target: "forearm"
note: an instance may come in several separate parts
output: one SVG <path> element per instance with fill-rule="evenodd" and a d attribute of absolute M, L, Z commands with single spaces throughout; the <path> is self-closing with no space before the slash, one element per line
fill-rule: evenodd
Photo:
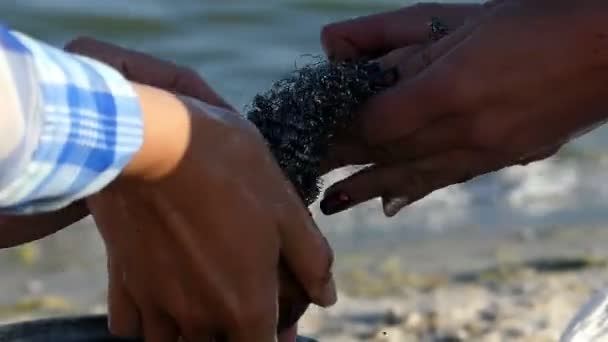
<path fill-rule="evenodd" d="M 0 249 L 12 247 L 40 239 L 54 233 L 75 223 L 88 216 L 89 212 L 85 203 L 81 201 L 73 204 L 56 212 L 24 216 L 0 216 Z"/>
<path fill-rule="evenodd" d="M 144 126 L 143 142 L 141 147 L 124 170 L 124 174 L 150 180 L 161 178 L 169 173 L 175 168 L 186 151 L 190 138 L 190 110 L 185 103 L 175 95 L 163 90 L 145 85 L 133 84 L 134 90 L 138 97 L 142 111 Z"/>
<path fill-rule="evenodd" d="M 19 182 L 19 174 L 25 172 L 37 162 L 33 158 L 36 149 L 57 138 L 57 133 L 63 133 L 56 121 L 71 121 L 74 127 L 87 123 L 70 115 L 86 114 L 81 106 L 69 111 L 59 112 L 57 94 L 43 94 L 50 87 L 43 82 L 54 75 L 51 67 L 44 70 L 48 75 L 40 75 L 33 60 L 40 57 L 27 54 L 23 56 L 6 55 L 12 53 L 7 47 L 7 39 L 20 44 L 20 38 L 4 30 L 0 50 L 0 79 L 4 92 L 0 94 L 0 109 L 3 114 L 0 119 L 0 191 Z M 188 133 L 185 127 L 187 110 L 171 93 L 123 81 L 116 72 L 113 80 L 133 88 L 132 107 L 140 107 L 144 129 L 141 146 L 132 145 L 128 151 L 123 151 L 124 169 L 114 166 L 119 172 L 144 178 L 158 177 L 168 172 L 176 164 L 179 153 L 178 143 L 185 149 Z M 66 188 L 66 184 L 75 181 L 73 177 L 63 178 L 63 192 L 56 192 L 50 202 L 41 207 L 31 204 L 38 200 L 45 200 L 45 193 L 21 198 L 20 202 L 21 208 L 15 208 L 16 200 L 6 200 L 1 210 L 11 215 L 0 215 L 0 248 L 9 247 L 44 237 L 72 224 L 88 215 L 88 210 L 84 201 L 79 201 L 85 194 L 76 195 L 72 192 L 78 187 Z M 82 62 L 79 57 L 69 55 L 59 50 L 53 50 L 64 59 L 68 58 L 82 67 Z M 120 129 L 117 124 L 109 126 L 99 122 L 89 120 L 89 124 L 97 125 L 99 129 Z M 134 112 L 126 113 L 131 125 L 137 122 L 137 108 L 132 108 Z M 54 212 L 24 216 L 14 214 L 32 213 L 50 210 Z M 106 178 L 96 189 L 103 189 L 104 183 L 109 183 L 111 176 Z M 96 114 L 100 108 L 89 108 L 88 114 Z M 81 89 L 83 93 L 79 99 L 86 100 L 86 90 Z M 130 139 L 137 142 L 137 129 Z M 64 82 L 75 82 L 64 74 Z M 124 114 L 125 108 L 116 111 L 118 115 Z M 36 179 L 20 178 L 27 183 Z M 105 82 L 112 82 L 105 76 Z M 92 188 L 88 191 L 93 192 L 96 188 Z M 79 202 L 70 205 L 74 200 Z M 46 129 L 47 135 L 42 135 Z"/>

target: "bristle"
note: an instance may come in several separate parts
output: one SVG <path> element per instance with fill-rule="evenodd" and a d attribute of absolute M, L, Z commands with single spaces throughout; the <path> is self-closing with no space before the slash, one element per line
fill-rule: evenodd
<path fill-rule="evenodd" d="M 289 180 L 291 181 L 306 205 L 312 204 L 318 197 L 321 187 L 320 163 L 327 155 L 332 138 L 341 127 L 352 121 L 356 110 L 366 100 L 383 89 L 387 85 L 378 85 L 378 80 L 382 78 L 378 65 L 364 62 L 331 64 L 326 62 L 312 64 L 299 69 L 284 79 L 276 82 L 268 92 L 255 97 L 248 111 L 248 118 L 255 124 L 267 141 L 271 151 Z M 309 301 L 300 286 L 285 287 L 285 284 L 297 284 L 286 268 L 282 266 L 282 287 L 280 296 L 281 308 L 277 330 L 282 331 L 296 323 L 308 306 Z"/>
<path fill-rule="evenodd" d="M 364 62 L 331 64 L 327 62 L 320 62 L 303 67 L 286 78 L 275 83 L 270 91 L 255 97 L 248 111 L 248 118 L 255 124 L 266 139 L 275 158 L 306 204 L 310 205 L 318 197 L 321 186 L 320 162 L 326 157 L 331 139 L 341 126 L 351 121 L 356 110 L 363 102 L 384 88 L 374 84 L 373 80 L 379 70 L 375 64 Z"/>

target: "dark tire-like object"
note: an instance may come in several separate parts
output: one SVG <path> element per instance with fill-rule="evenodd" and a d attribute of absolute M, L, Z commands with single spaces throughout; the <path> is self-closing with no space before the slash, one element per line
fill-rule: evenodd
<path fill-rule="evenodd" d="M 111 335 L 107 328 L 107 317 L 104 315 L 91 315 L 93 316 L 71 317 L 53 318 L 22 322 L 5 325 L 0 325 L 0 341 L 3 342 L 144 342 L 140 339 L 119 338 Z M 316 341 L 303 337 L 298 337 L 297 342 L 314 342 Z"/>

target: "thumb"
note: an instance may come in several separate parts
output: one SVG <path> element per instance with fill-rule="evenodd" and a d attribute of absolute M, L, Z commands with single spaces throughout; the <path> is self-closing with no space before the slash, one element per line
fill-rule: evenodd
<path fill-rule="evenodd" d="M 326 192 L 324 198 L 321 202 L 321 209 L 325 215 L 331 215 L 348 209 L 359 204 L 378 197 L 383 198 L 383 209 L 387 217 L 392 217 L 403 207 L 419 200 L 436 190 L 455 184 L 465 182 L 477 176 L 500 169 L 505 165 L 500 155 L 484 151 L 470 150 L 453 150 L 411 163 L 400 163 L 388 165 L 375 165 L 361 171 L 331 186 Z"/>

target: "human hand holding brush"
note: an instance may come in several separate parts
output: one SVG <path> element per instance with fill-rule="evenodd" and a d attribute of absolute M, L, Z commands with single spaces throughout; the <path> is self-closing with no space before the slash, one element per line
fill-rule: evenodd
<path fill-rule="evenodd" d="M 604 27 L 608 6 L 604 1 L 592 0 L 579 2 L 546 0 L 531 1 L 503 0 L 487 2 L 482 9 L 476 5 L 447 6 L 433 5 L 356 19 L 332 25 L 324 30 L 323 41 L 329 56 L 367 57 L 367 51 L 387 52 L 379 61 L 383 69 L 391 70 L 397 80 L 395 85 L 369 100 L 360 110 L 357 124 L 337 139 L 327 164 L 329 169 L 343 165 L 372 163 L 370 167 L 328 188 L 321 206 L 325 213 L 332 214 L 381 196 L 386 216 L 393 216 L 402 208 L 434 191 L 511 165 L 524 164 L 550 156 L 569 140 L 594 128 L 605 121 L 608 110 L 606 84 L 608 80 L 608 30 Z M 438 41 L 432 42 L 429 23 L 434 16 L 450 18 L 461 26 L 450 26 L 451 32 Z M 453 20 L 454 8 L 465 9 L 460 20 Z M 356 49 L 344 48 L 345 41 Z"/>

